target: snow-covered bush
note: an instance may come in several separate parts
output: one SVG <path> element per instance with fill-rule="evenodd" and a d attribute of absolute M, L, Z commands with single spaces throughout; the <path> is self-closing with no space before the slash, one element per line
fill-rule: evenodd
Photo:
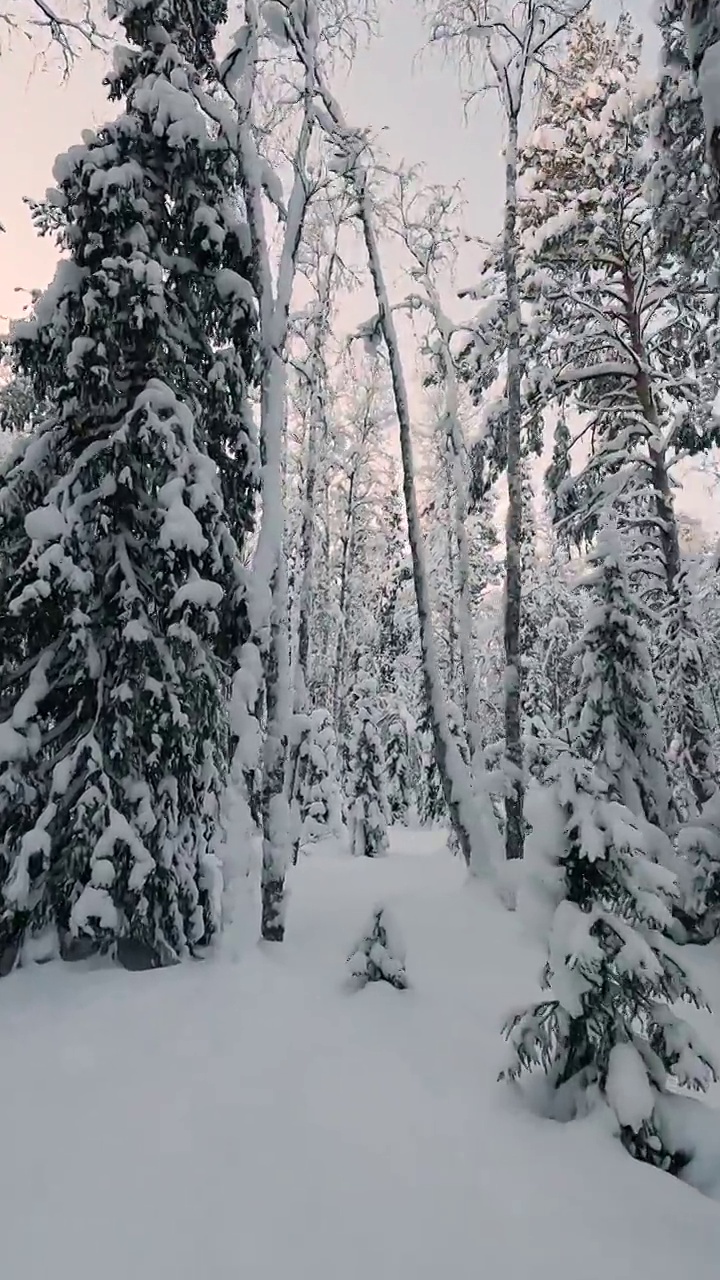
<path fill-rule="evenodd" d="M 362 936 L 348 958 L 347 964 L 350 978 L 354 985 L 361 987 L 369 982 L 384 981 L 398 989 L 405 989 L 408 985 L 406 970 L 406 951 L 403 939 L 396 920 L 387 907 L 377 905 Z"/>
<path fill-rule="evenodd" d="M 353 855 L 372 857 L 382 856 L 387 853 L 390 816 L 387 795 L 387 767 L 380 729 L 376 682 L 369 677 L 362 677 L 354 690 L 351 734 L 349 744 L 348 806 L 351 848 Z"/>
<path fill-rule="evenodd" d="M 549 915 L 548 955 L 541 980 L 548 996 L 511 1018 L 506 1029 L 513 1055 L 504 1075 L 514 1078 L 537 1066 L 545 1071 L 554 1090 L 561 1090 L 563 1113 L 573 1115 L 598 1092 L 614 1111 L 623 1143 L 633 1156 L 677 1173 L 683 1157 L 668 1144 L 657 1102 L 672 1084 L 703 1090 L 716 1077 L 712 1058 L 693 1030 L 672 1008 L 677 1000 L 704 1007 L 704 999 L 664 932 L 672 924 L 671 903 L 678 890 L 673 874 L 647 857 L 645 832 L 618 794 L 593 765 L 566 748 L 549 769 L 542 824 L 537 824 L 528 841 L 528 856 L 542 903 Z"/>

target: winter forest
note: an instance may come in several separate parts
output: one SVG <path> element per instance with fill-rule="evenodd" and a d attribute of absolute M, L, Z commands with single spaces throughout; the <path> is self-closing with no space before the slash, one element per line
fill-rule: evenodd
<path fill-rule="evenodd" d="M 1 16 L 0 75 L 27 37 L 60 87 L 92 52 L 105 58 L 106 122 L 69 139 L 44 197 L 27 192 L 28 217 L 58 253 L 53 282 L 20 303 L 0 346 L 0 977 L 6 1167 L 0 1176 L 0 1212 L 16 1274 L 115 1277 L 278 1276 L 435 1280 L 441 1272 L 567 1279 L 717 1277 L 720 1225 L 720 554 L 716 536 L 682 502 L 691 472 L 720 481 L 720 0 L 656 0 L 653 58 L 634 15 L 590 0 L 416 0 L 424 43 L 401 56 L 448 65 L 467 120 L 487 95 L 501 124 L 503 188 L 497 237 L 480 236 L 459 188 L 428 181 L 421 150 L 397 164 L 367 121 L 345 115 L 342 80 L 361 46 L 383 39 L 383 3 L 355 0 L 110 0 L 108 11 L 23 0 Z"/>

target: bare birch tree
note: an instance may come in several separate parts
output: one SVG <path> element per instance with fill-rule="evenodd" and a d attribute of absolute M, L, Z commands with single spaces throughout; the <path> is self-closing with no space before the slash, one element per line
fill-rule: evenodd
<path fill-rule="evenodd" d="M 287 408 L 287 364 L 291 306 L 307 212 L 313 198 L 324 186 L 323 176 L 312 163 L 312 147 L 317 128 L 314 100 L 316 81 L 328 52 L 352 53 L 357 27 L 372 19 L 371 9 L 361 0 L 325 0 L 325 26 L 313 0 L 244 0 L 244 21 L 220 70 L 221 80 L 236 109 L 235 120 L 216 103 L 216 120 L 234 139 L 242 160 L 243 194 L 256 272 L 255 286 L 259 304 L 261 493 L 262 515 L 253 566 L 255 611 L 252 643 L 246 646 L 241 705 L 259 707 L 264 691 L 266 719 L 262 750 L 259 808 L 262 822 L 261 935 L 266 941 L 284 940 L 285 880 L 290 859 L 291 827 L 285 775 L 292 714 L 292 682 L 289 645 L 288 578 L 285 548 L 284 458 Z M 288 162 L 290 195 L 285 203 L 283 184 L 276 170 L 260 150 L 259 143 L 287 113 L 291 115 L 291 143 L 284 158 Z M 286 66 L 272 72 L 279 78 L 265 82 L 268 46 L 279 49 Z M 276 250 L 265 220 L 268 208 L 274 210 L 281 226 L 280 243 Z M 261 651 L 262 663 L 254 661 L 252 649 Z"/>
<path fill-rule="evenodd" d="M 262 778 L 259 804 L 262 822 L 261 935 L 267 941 L 283 941 L 285 882 L 290 852 L 290 818 L 285 786 L 285 772 L 292 706 L 288 624 L 287 568 L 284 552 L 283 460 L 286 414 L 289 315 L 305 216 L 313 191 L 309 170 L 309 155 L 314 125 L 312 113 L 312 70 L 317 50 L 317 24 L 307 21 L 304 36 L 305 60 L 302 83 L 297 91 L 300 120 L 293 151 L 290 197 L 285 208 L 281 181 L 259 152 L 256 112 L 262 38 L 282 44 L 284 37 L 275 14 L 253 0 L 245 0 L 245 21 L 220 72 L 237 109 L 235 140 L 242 159 L 243 194 L 253 251 L 259 307 L 261 484 L 262 515 L 253 565 L 254 594 L 253 640 L 263 659 L 258 664 L 245 652 L 245 704 L 258 706 L 263 691 L 256 681 L 264 681 L 266 721 L 262 749 Z M 267 202 L 274 206 L 283 224 L 277 271 L 272 270 L 272 245 L 266 223 Z M 283 22 L 301 22 L 295 10 L 288 10 Z"/>
<path fill-rule="evenodd" d="M 409 174 L 397 176 L 397 231 L 410 257 L 410 274 L 416 288 L 405 301 L 411 313 L 424 312 L 430 317 L 430 330 L 422 342 L 422 352 L 439 387 L 441 402 L 439 429 L 443 437 L 444 451 L 453 492 L 453 523 L 447 534 L 451 542 L 449 559 L 455 566 L 454 578 L 457 588 L 457 636 L 468 738 L 474 769 L 479 767 L 478 751 L 480 714 L 475 673 L 471 592 L 471 562 L 468 529 L 470 472 L 465 435 L 461 418 L 460 389 L 453 344 L 459 329 L 446 313 L 441 300 L 441 274 L 452 272 L 457 256 L 457 193 L 436 187 L 422 192 Z"/>

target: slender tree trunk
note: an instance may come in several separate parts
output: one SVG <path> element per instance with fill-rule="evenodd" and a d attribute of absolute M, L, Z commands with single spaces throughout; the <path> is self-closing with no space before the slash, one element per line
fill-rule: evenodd
<path fill-rule="evenodd" d="M 426 259 L 420 253 L 416 258 L 425 295 L 424 301 L 431 313 L 437 334 L 437 353 L 441 367 L 444 398 L 444 416 L 442 422 L 445 437 L 443 445 L 448 504 L 453 512 L 453 520 L 448 529 L 448 557 L 451 570 L 451 580 L 457 592 L 457 602 L 451 606 L 449 627 L 453 650 L 451 666 L 454 675 L 454 648 L 457 641 L 467 737 L 476 783 L 479 779 L 480 723 L 480 709 L 475 672 L 473 613 L 471 598 L 472 573 L 467 525 L 469 510 L 469 466 L 466 442 L 461 419 L 458 377 L 452 350 L 453 326 L 445 314 L 436 284 Z"/>
<path fill-rule="evenodd" d="M 268 941 L 283 941 L 285 929 L 285 881 L 289 859 L 289 808 L 284 784 L 290 715 L 291 690 L 288 633 L 287 575 L 285 561 L 280 557 L 273 584 L 273 613 L 270 643 L 265 663 L 267 723 L 263 748 L 261 806 L 263 833 L 261 875 L 261 937 Z"/>
<path fill-rule="evenodd" d="M 299 595 L 297 652 L 295 679 L 295 709 L 302 710 L 305 706 L 309 676 L 310 638 L 314 581 L 316 538 L 316 516 L 320 445 L 322 435 L 327 436 L 327 418 L 325 401 L 326 385 L 326 365 L 324 351 L 331 319 L 333 289 L 338 258 L 334 249 L 318 284 L 318 302 L 310 342 L 308 428 L 305 488 L 300 539 L 300 568 L 301 578 Z"/>
<path fill-rule="evenodd" d="M 629 333 L 631 346 L 637 362 L 635 382 L 637 396 L 643 416 L 649 428 L 647 445 L 650 463 L 650 476 L 657 527 L 660 539 L 668 597 L 674 597 L 681 564 L 679 534 L 666 458 L 666 450 L 660 443 L 661 433 L 658 413 L 649 375 L 636 289 L 631 270 L 625 265 L 622 275 L 626 307 L 625 318 Z"/>
<path fill-rule="evenodd" d="M 388 352 L 399 431 L 403 476 L 403 487 L 419 626 L 424 688 L 432 727 L 436 761 L 451 822 L 462 853 L 467 863 L 478 865 L 483 851 L 473 849 L 474 827 L 472 804 L 472 780 L 450 731 L 444 693 L 441 685 L 432 625 L 431 603 L 422 532 L 416 494 L 409 404 L 396 329 L 385 283 L 377 238 L 363 174 L 355 177 L 358 198 L 358 215 L 361 221 L 382 332 Z"/>
<path fill-rule="evenodd" d="M 339 726 L 341 719 L 341 697 L 343 685 L 346 645 L 347 607 L 351 562 L 351 554 L 353 535 L 353 523 L 354 493 L 357 473 L 354 469 L 349 476 L 345 523 L 341 541 L 341 554 L 338 611 L 338 628 L 333 677 L 333 711 L 335 722 Z"/>
<path fill-rule="evenodd" d="M 448 575 L 450 591 L 447 606 L 448 666 L 448 687 L 453 697 L 456 691 L 456 672 L 457 662 L 456 647 L 458 636 L 458 629 L 456 619 L 455 592 L 457 587 L 456 542 L 453 529 L 449 528 L 447 534 L 447 553 Z"/>
<path fill-rule="evenodd" d="M 308 692 L 311 624 L 314 594 L 316 493 L 320 423 L 319 416 L 322 410 L 319 361 L 312 358 L 311 363 L 307 433 L 306 470 L 300 533 L 298 609 L 297 618 L 297 647 L 293 675 L 293 709 L 296 716 L 306 712 L 310 704 Z M 297 812 L 296 796 L 299 758 L 303 735 L 295 731 L 291 735 L 286 764 L 286 795 L 293 819 L 292 864 L 297 865 L 300 846 L 300 830 Z"/>
<path fill-rule="evenodd" d="M 331 713 L 333 708 L 333 682 L 331 652 L 331 643 L 332 633 L 330 612 L 326 609 L 315 620 L 317 640 L 316 645 L 316 656 L 312 669 L 313 684 L 317 704 L 326 707 Z M 329 601 L 331 596 L 331 525 L 329 487 L 326 464 L 323 464 L 321 483 L 322 496 L 320 506 L 322 513 L 322 532 L 320 541 L 322 570 L 321 569 L 320 598 Z"/>
<path fill-rule="evenodd" d="M 506 859 L 522 859 L 524 851 L 524 792 L 521 712 L 522 680 L 520 641 L 522 602 L 522 531 L 523 519 L 522 474 L 521 328 L 520 299 L 517 274 L 517 178 L 518 118 L 512 111 L 508 116 L 505 187 L 505 215 L 503 253 L 508 305 L 507 356 L 507 466 L 508 506 L 506 522 L 506 567 L 504 613 L 505 684 L 504 693 L 505 751 L 510 773 L 508 794 L 505 801 L 506 828 L 505 839 Z"/>
<path fill-rule="evenodd" d="M 312 389 L 308 428 L 308 439 L 305 488 L 300 535 L 300 582 L 298 616 L 297 653 L 295 667 L 295 710 L 300 711 L 306 707 L 310 645 L 311 612 L 313 595 L 314 559 L 315 543 L 315 495 L 317 476 L 318 425 L 316 407 L 317 393 Z"/>

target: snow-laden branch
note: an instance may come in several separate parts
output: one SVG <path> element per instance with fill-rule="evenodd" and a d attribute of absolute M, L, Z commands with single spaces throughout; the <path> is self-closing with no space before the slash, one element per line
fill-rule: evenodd
<path fill-rule="evenodd" d="M 505 0 L 419 0 L 426 14 L 430 45 L 440 46 L 455 56 L 462 71 L 469 99 L 492 88 L 498 93 L 508 116 L 518 119 L 529 92 L 538 81 L 552 73 L 554 57 L 570 25 L 590 7 L 591 0 Z"/>
<path fill-rule="evenodd" d="M 102 47 L 107 37 L 98 25 L 94 15 L 91 0 L 83 0 L 77 14 L 60 10 L 46 0 L 20 0 L 20 7 L 9 7 L 0 12 L 0 25 L 4 25 L 10 32 L 20 32 L 32 39 L 38 35 L 45 38 L 49 48 L 59 54 L 65 78 L 69 75 L 76 58 L 83 47 L 98 49 Z M 117 16 L 117 6 L 108 5 L 108 14 L 111 19 Z"/>

